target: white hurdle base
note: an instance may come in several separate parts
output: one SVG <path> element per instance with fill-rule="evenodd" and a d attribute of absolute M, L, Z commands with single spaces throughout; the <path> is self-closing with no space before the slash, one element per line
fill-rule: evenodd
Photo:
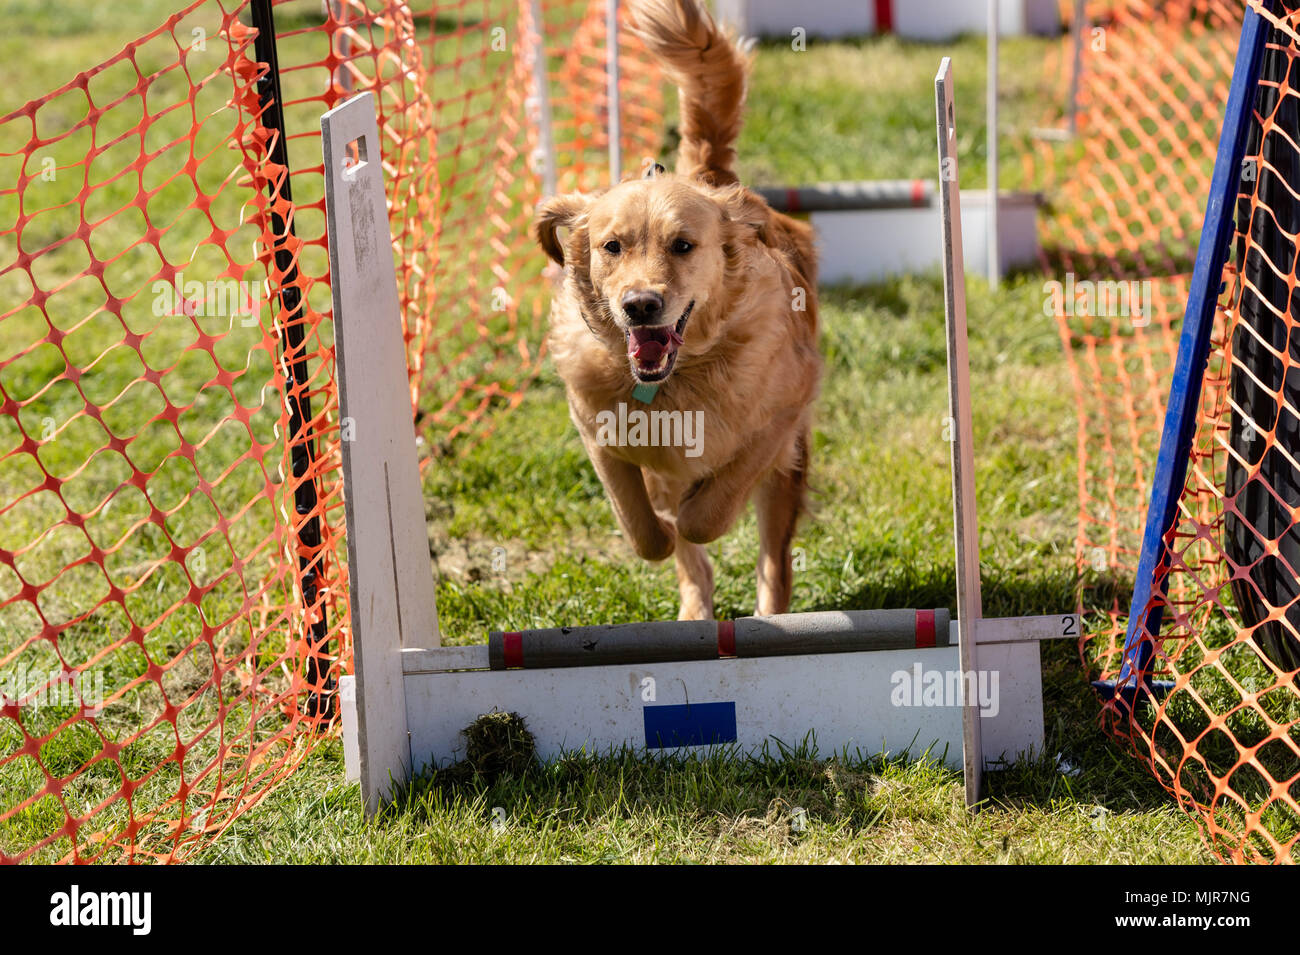
<path fill-rule="evenodd" d="M 992 769 L 1041 751 L 1043 732 L 1039 640 L 1076 635 L 1078 617 L 1067 615 L 983 620 L 979 636 L 981 668 L 972 685 L 961 675 L 955 623 L 949 647 L 648 664 L 490 671 L 486 645 L 404 650 L 403 661 L 410 764 L 415 771 L 443 768 L 465 757 L 463 730 L 487 712 L 515 712 L 524 717 L 542 760 L 550 761 L 569 751 L 605 754 L 625 748 L 648 755 L 714 752 L 725 747 L 741 754 L 756 754 L 766 745 L 773 754 L 812 738 L 820 755 L 931 757 L 957 770 L 962 767 L 962 692 L 970 684 L 980 704 L 984 766 Z M 342 687 L 345 760 L 349 778 L 356 777 L 356 720 L 347 676 Z"/>
<path fill-rule="evenodd" d="M 481 714 L 505 706 L 523 716 L 536 741 L 540 759 L 549 761 L 570 750 L 603 753 L 627 747 L 644 753 L 710 752 L 725 744 L 749 755 L 777 742 L 793 748 L 813 731 L 819 752 L 910 753 L 914 758 L 928 751 L 957 768 L 961 765 L 961 706 L 916 709 L 915 719 L 902 720 L 890 700 L 892 672 L 909 670 L 918 660 L 928 671 L 957 669 L 956 647 L 919 651 L 894 651 L 594 667 L 406 675 L 412 767 L 441 767 L 464 756 L 463 730 Z"/>

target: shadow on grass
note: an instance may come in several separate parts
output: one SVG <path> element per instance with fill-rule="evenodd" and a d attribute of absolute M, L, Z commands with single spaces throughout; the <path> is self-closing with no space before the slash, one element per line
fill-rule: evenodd
<path fill-rule="evenodd" d="M 956 785 L 961 775 L 942 764 L 943 755 L 919 749 L 885 757 L 869 757 L 853 752 L 820 752 L 812 735 L 792 746 L 774 742 L 750 757 L 729 746 L 708 754 L 655 754 L 629 748 L 598 754 L 576 751 L 523 772 L 488 774 L 468 772 L 464 764 L 416 775 L 376 820 L 428 822 L 447 810 L 468 809 L 508 825 L 543 831 L 556 823 L 597 825 L 614 817 L 659 821 L 666 830 L 697 829 L 716 836 L 739 820 L 775 845 L 797 843 L 806 824 L 823 823 L 858 831 L 870 829 L 887 816 L 882 799 L 884 780 L 905 778 L 922 789 Z M 953 807 L 937 799 L 935 813 L 947 816 Z"/>
<path fill-rule="evenodd" d="M 986 793 L 990 809 L 1015 809 L 1028 805 L 1045 806 L 1060 800 L 1089 804 L 1113 813 L 1151 810 L 1175 804 L 1144 762 L 1134 756 L 1125 742 L 1111 737 L 1102 729 L 1100 704 L 1072 642 L 1056 641 L 1042 645 L 1044 729 L 1044 751 L 1038 758 L 1019 761 L 1007 769 L 986 774 Z"/>

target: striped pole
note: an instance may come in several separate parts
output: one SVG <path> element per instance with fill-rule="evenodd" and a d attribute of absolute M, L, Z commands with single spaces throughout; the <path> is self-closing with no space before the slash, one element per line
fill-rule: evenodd
<path fill-rule="evenodd" d="M 719 621 L 668 621 L 491 632 L 488 642 L 490 670 L 619 665 L 906 649 L 927 649 L 949 646 L 950 611 L 942 608 L 933 610 L 876 610 L 797 613 Z"/>
<path fill-rule="evenodd" d="M 854 211 L 929 207 L 934 199 L 934 185 L 929 180 L 902 180 L 854 181 L 818 184 L 800 187 L 758 187 L 753 190 L 762 196 L 774 210 L 791 213 L 829 211 Z"/>

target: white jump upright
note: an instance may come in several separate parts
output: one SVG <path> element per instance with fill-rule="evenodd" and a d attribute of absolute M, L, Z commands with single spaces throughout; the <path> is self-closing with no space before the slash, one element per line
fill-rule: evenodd
<path fill-rule="evenodd" d="M 986 128 L 988 192 L 990 199 L 988 208 L 987 231 L 987 272 L 990 286 L 995 289 L 999 286 L 1002 272 L 1000 252 L 999 211 L 999 142 L 998 129 L 999 61 L 998 0 L 989 0 L 988 5 L 986 106 L 987 111 Z"/>
<path fill-rule="evenodd" d="M 391 781 L 405 779 L 411 767 L 402 663 L 403 647 L 438 647 L 439 637 L 400 312 L 373 94 L 365 91 L 323 115 L 322 127 L 337 376 L 340 386 L 342 456 L 350 581 L 349 604 L 354 640 L 355 686 L 346 688 L 346 697 L 353 699 L 358 769 L 367 810 L 372 812 L 388 794 Z"/>
<path fill-rule="evenodd" d="M 535 172 L 540 170 L 541 198 L 547 198 L 557 193 L 556 154 L 549 87 L 550 86 L 545 41 L 545 33 L 540 0 L 529 0 L 529 26 L 524 32 L 524 55 L 530 67 L 531 88 L 525 104 L 528 119 L 535 129 L 537 144 L 530 158 Z"/>
<path fill-rule="evenodd" d="M 946 58 L 936 79 L 946 285 L 958 620 L 945 609 L 835 611 L 713 621 L 673 621 L 494 632 L 486 645 L 440 647 L 396 288 L 371 94 L 357 96 L 322 117 L 339 388 L 345 420 L 355 436 L 343 443 L 355 675 L 339 681 L 348 778 L 359 778 L 367 812 L 372 813 L 414 771 L 447 765 L 465 756 L 461 731 L 486 712 L 516 712 L 525 718 L 543 760 L 574 750 L 601 752 L 628 747 L 648 753 L 783 751 L 812 739 L 822 754 L 931 756 L 965 772 L 968 805 L 979 803 L 983 769 L 1041 749 L 1043 732 L 1039 640 L 1077 635 L 1079 622 L 1074 614 L 989 620 L 981 619 L 978 536 L 951 70 Z M 359 143 L 360 164 L 344 161 L 353 142 Z"/>
<path fill-rule="evenodd" d="M 611 187 L 620 183 L 623 162 L 622 154 L 621 100 L 619 54 L 619 12 L 620 0 L 606 0 L 606 34 L 605 39 L 606 53 L 607 119 L 608 150 Z"/>
<path fill-rule="evenodd" d="M 956 595 L 961 668 L 964 673 L 977 672 L 976 643 L 982 610 L 977 506 L 975 488 L 965 284 L 954 95 L 955 87 L 950 58 L 943 58 L 935 81 L 939 179 L 941 203 L 941 239 L 943 251 L 951 461 L 954 522 Z M 965 786 L 968 806 L 975 803 L 981 794 L 983 765 L 974 755 L 983 753 L 981 720 L 973 713 L 978 701 L 965 700 L 963 734 Z"/>

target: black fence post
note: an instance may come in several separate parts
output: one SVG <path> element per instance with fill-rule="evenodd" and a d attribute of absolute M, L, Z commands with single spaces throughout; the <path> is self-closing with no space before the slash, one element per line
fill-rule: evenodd
<path fill-rule="evenodd" d="M 306 393 L 309 371 L 304 349 L 303 304 L 298 283 L 298 265 L 287 240 L 294 237 L 294 223 L 280 215 L 272 204 L 271 215 L 275 262 L 283 277 L 278 290 L 279 323 L 282 330 L 282 365 L 290 420 L 286 439 L 290 444 L 292 474 L 296 482 L 294 496 L 295 514 L 299 522 L 295 530 L 304 610 L 309 619 L 318 598 L 322 559 L 321 526 L 317 508 L 319 499 L 314 476 L 309 478 L 316 458 L 315 435 L 308 430 L 312 418 L 310 396 Z M 292 203 L 292 197 L 275 32 L 271 0 L 251 0 L 252 25 L 258 30 L 255 40 L 255 57 L 270 66 L 257 85 L 262 112 L 260 125 L 275 132 L 267 159 L 285 170 L 279 183 L 268 180 L 268 196 Z M 334 714 L 335 678 L 328 660 L 328 622 L 323 606 L 310 626 L 306 678 L 311 690 L 305 709 L 309 717 Z"/>

